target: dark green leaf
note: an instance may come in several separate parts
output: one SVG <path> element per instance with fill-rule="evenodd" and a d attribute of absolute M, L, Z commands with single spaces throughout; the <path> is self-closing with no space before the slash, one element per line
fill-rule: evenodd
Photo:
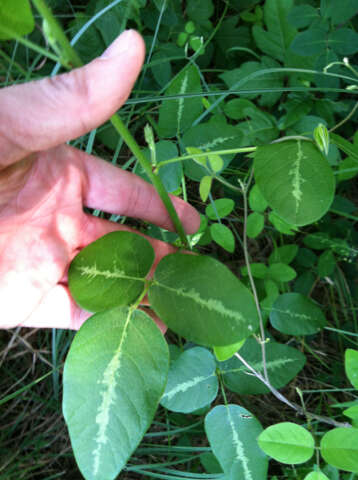
<path fill-rule="evenodd" d="M 318 10 L 312 6 L 303 4 L 303 5 L 294 6 L 290 11 L 287 17 L 288 22 L 294 27 L 298 28 L 302 28 L 307 27 L 315 20 L 319 18 Z"/>
<path fill-rule="evenodd" d="M 335 182 L 333 173 L 326 159 L 311 142 L 297 140 L 299 141 L 288 141 L 269 145 L 258 148 L 255 154 L 255 161 L 254 165 L 255 179 L 263 196 L 280 217 L 294 225 L 306 225 L 319 219 L 327 212 L 334 198 Z"/>
<path fill-rule="evenodd" d="M 266 54 L 280 61 L 284 60 L 286 52 L 295 34 L 295 29 L 288 23 L 287 16 L 293 5 L 293 0 L 266 0 L 264 7 L 264 20 L 267 31 L 257 25 L 253 26 L 253 36 L 257 46 Z"/>
<path fill-rule="evenodd" d="M 293 379 L 303 367 L 305 363 L 305 357 L 300 351 L 286 345 L 271 341 L 266 344 L 266 362 L 268 374 L 271 384 L 276 388 L 281 388 Z M 235 357 L 225 362 L 218 364 L 226 386 L 232 391 L 243 395 L 258 394 L 269 393 L 268 389 L 261 381 L 251 374 L 238 358 Z M 246 341 L 239 353 L 256 371 L 263 374 L 263 366 L 261 345 L 254 338 L 250 337 Z"/>
<path fill-rule="evenodd" d="M 191 98 L 183 98 L 183 95 L 190 92 L 191 93 L 201 92 L 200 76 L 196 67 L 190 66 L 182 70 L 172 81 L 165 93 L 168 96 L 177 96 L 178 98 L 174 100 L 169 100 L 163 101 L 159 109 L 158 131 L 159 137 L 172 137 L 189 128 L 194 120 L 200 115 L 203 109 L 203 105 L 200 96 Z"/>
<path fill-rule="evenodd" d="M 155 272 L 153 285 L 149 291 L 150 303 L 163 322 L 170 328 L 187 339 L 199 344 L 211 346 L 229 345 L 245 338 L 255 331 L 258 325 L 258 319 L 253 297 L 247 288 L 221 263 L 209 257 L 176 253 L 164 257 L 160 262 Z"/>
<path fill-rule="evenodd" d="M 334 51 L 340 55 L 352 55 L 358 52 L 358 33 L 351 29 L 347 28 L 341 28 L 332 32 L 328 38 L 328 42 Z"/>
<path fill-rule="evenodd" d="M 317 27 L 313 27 L 305 31 L 297 34 L 293 40 L 290 47 L 293 52 L 300 55 L 305 56 L 317 55 L 322 53 L 326 47 L 326 32 L 322 29 Z"/>
<path fill-rule="evenodd" d="M 243 479 L 241 480 L 265 479 L 267 475 L 268 464 L 268 460 L 257 445 L 257 438 L 262 431 L 262 426 L 254 416 L 247 410 L 241 406 L 229 404 L 224 406 L 222 405 L 217 406 L 208 413 L 205 419 L 205 428 L 209 442 L 214 454 L 219 461 L 227 479 Z"/>
<path fill-rule="evenodd" d="M 284 293 L 277 298 L 272 308 L 270 315 L 270 321 L 273 327 L 282 333 L 293 335 L 309 335 L 317 333 L 320 330 L 326 325 L 326 320 L 321 310 L 313 301 L 299 293 Z"/>
<path fill-rule="evenodd" d="M 170 410 L 178 412 L 188 413 L 199 409 L 211 403 L 216 397 L 218 390 L 218 380 L 215 372 L 216 368 L 216 363 L 214 357 L 208 350 L 201 347 L 195 347 L 183 352 L 171 365 L 168 376 L 168 380 L 165 391 L 161 400 L 161 405 Z"/>
<path fill-rule="evenodd" d="M 318 273 L 320 277 L 326 277 L 332 275 L 335 269 L 336 265 L 336 260 L 332 251 L 331 250 L 327 250 L 321 254 L 318 261 Z"/>
<path fill-rule="evenodd" d="M 90 311 L 102 311 L 120 305 L 128 305 L 135 301 L 144 289 L 144 281 L 154 261 L 154 250 L 146 239 L 134 233 L 121 231 L 109 233 L 84 248 L 73 260 L 69 269 L 69 287 L 72 295 L 78 304 L 83 308 Z"/>
<path fill-rule="evenodd" d="M 129 308 L 122 307 L 96 314 L 86 321 L 76 335 L 67 357 L 64 372 L 63 410 L 76 460 L 82 473 L 87 480 L 115 479 L 139 443 L 152 421 L 166 382 L 169 361 L 167 345 L 160 331 L 151 318 L 141 311 L 134 311 L 131 316 Z"/>

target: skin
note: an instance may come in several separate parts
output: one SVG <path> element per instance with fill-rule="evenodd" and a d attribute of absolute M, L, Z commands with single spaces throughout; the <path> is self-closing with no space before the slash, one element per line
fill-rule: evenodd
<path fill-rule="evenodd" d="M 141 69 L 145 53 L 144 41 L 135 31 L 127 31 L 120 36 L 103 55 L 86 66 L 60 76 L 0 89 L 0 303 L 1 307 L 0 328 L 10 328 L 18 326 L 78 329 L 91 314 L 80 309 L 74 302 L 68 290 L 67 273 L 70 262 L 83 247 L 107 233 L 128 228 L 84 213 L 83 207 L 96 208 L 107 212 L 139 218 L 171 230 L 173 226 L 163 205 L 153 187 L 140 178 L 96 157 L 88 155 L 64 143 L 69 140 L 76 138 L 101 125 L 125 102 Z M 195 209 L 179 198 L 173 197 L 174 205 L 187 233 L 193 233 L 199 228 L 200 218 Z M 150 238 L 156 254 L 155 266 L 163 256 L 174 251 L 173 246 Z"/>

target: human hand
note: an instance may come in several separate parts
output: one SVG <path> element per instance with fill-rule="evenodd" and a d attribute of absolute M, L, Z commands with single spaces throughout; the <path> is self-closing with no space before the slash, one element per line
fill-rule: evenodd
<path fill-rule="evenodd" d="M 174 228 L 159 197 L 152 186 L 140 178 L 63 143 L 76 138 L 104 123 L 127 99 L 143 62 L 145 50 L 142 38 L 135 31 L 126 31 L 112 44 L 102 57 L 96 59 L 86 66 L 65 74 L 0 90 L 0 328 L 20 326 L 64 328 L 77 329 L 91 314 L 80 309 L 72 299 L 68 289 L 67 272 L 70 262 L 83 247 L 107 233 L 128 228 L 84 213 L 83 206 L 117 214 L 140 218 L 167 229 Z M 187 233 L 194 233 L 200 224 L 199 216 L 195 209 L 179 198 L 173 197 L 173 203 Z M 155 251 L 155 265 L 164 256 L 175 250 L 172 246 L 150 238 Z"/>

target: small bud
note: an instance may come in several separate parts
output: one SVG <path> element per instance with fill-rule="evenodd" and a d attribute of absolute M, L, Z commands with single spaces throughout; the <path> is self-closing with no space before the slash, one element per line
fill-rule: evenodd
<path fill-rule="evenodd" d="M 315 141 L 317 146 L 321 152 L 324 152 L 326 156 L 328 155 L 329 147 L 329 133 L 327 129 L 324 125 L 320 123 L 314 130 L 313 135 Z"/>

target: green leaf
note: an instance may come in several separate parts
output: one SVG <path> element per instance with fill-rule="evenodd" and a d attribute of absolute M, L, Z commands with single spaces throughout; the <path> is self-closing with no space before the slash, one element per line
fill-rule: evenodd
<path fill-rule="evenodd" d="M 239 120 L 247 118 L 246 109 L 249 108 L 255 108 L 255 105 L 250 101 L 244 98 L 236 98 L 228 101 L 224 106 L 224 113 L 230 118 L 235 120 Z"/>
<path fill-rule="evenodd" d="M 69 288 L 74 299 L 84 309 L 95 312 L 104 310 L 121 305 L 128 305 L 134 302 L 143 291 L 145 279 L 154 261 L 154 251 L 148 240 L 131 232 L 116 232 L 107 234 L 84 248 L 73 260 L 69 269 Z"/>
<path fill-rule="evenodd" d="M 256 108 L 249 108 L 245 109 L 248 118 L 243 122 L 237 125 L 237 126 L 243 133 L 249 144 L 263 144 L 268 143 L 277 138 L 279 133 L 278 129 L 276 125 L 276 120 L 269 114 L 255 107 Z"/>
<path fill-rule="evenodd" d="M 352 472 L 358 473 L 358 429 L 352 428 L 336 428 L 326 433 L 322 438 L 320 446 L 323 459 L 328 463 L 340 469 Z"/>
<path fill-rule="evenodd" d="M 317 55 L 322 53 L 326 47 L 326 33 L 324 29 L 317 27 L 313 27 L 305 31 L 297 34 L 293 40 L 290 47 L 293 52 L 299 55 L 306 56 Z"/>
<path fill-rule="evenodd" d="M 235 238 L 231 230 L 226 226 L 222 224 L 216 223 L 210 224 L 210 232 L 211 236 L 214 241 L 228 252 L 233 253 L 235 249 Z"/>
<path fill-rule="evenodd" d="M 227 124 L 224 116 L 221 116 L 219 123 L 212 120 L 206 123 L 202 123 L 191 128 L 184 134 L 182 140 L 185 147 L 195 147 L 199 149 L 203 152 L 208 152 L 220 149 L 226 149 L 237 148 L 241 143 L 243 135 L 238 129 L 231 125 Z M 185 174 L 192 180 L 199 181 L 203 176 L 208 174 L 207 170 L 192 160 L 187 160 L 184 165 Z M 226 168 L 235 155 L 233 154 L 223 156 L 223 168 Z M 218 173 L 216 170 L 212 173 Z"/>
<path fill-rule="evenodd" d="M 172 100 L 164 100 L 159 109 L 158 131 L 159 137 L 173 137 L 185 130 L 189 129 L 194 120 L 202 113 L 203 107 L 200 96 L 191 98 L 184 98 L 183 95 L 187 93 L 196 93 L 201 91 L 200 77 L 197 68 L 190 66 L 182 70 L 172 81 L 165 93 L 165 96 L 175 96 L 179 98 Z"/>
<path fill-rule="evenodd" d="M 283 85 L 283 79 L 282 74 L 276 73 L 259 74 L 259 72 L 265 69 L 279 67 L 280 65 L 270 57 L 263 57 L 261 63 L 256 61 L 250 61 L 243 63 L 240 67 L 225 72 L 219 76 L 227 85 L 231 89 L 236 90 L 240 89 L 249 90 L 250 93 L 245 93 L 245 97 L 248 99 L 253 99 L 261 95 L 260 104 L 267 106 L 272 105 L 280 98 L 281 94 L 277 92 L 271 92 L 263 93 L 255 90 L 278 88 Z M 244 114 L 247 116 L 246 107 Z M 264 112 L 260 111 L 263 116 Z"/>
<path fill-rule="evenodd" d="M 328 39 L 328 43 L 337 54 L 342 55 L 352 55 L 358 52 L 358 33 L 351 29 L 347 28 L 341 28 L 336 30 L 331 33 Z"/>
<path fill-rule="evenodd" d="M 22 36 L 31 33 L 35 26 L 34 18 L 31 9 L 29 0 L 1 0 L 0 5 L 0 40 L 7 40 L 15 38 L 17 36 Z"/>
<path fill-rule="evenodd" d="M 180 187 L 183 171 L 182 162 L 177 162 L 164 165 L 159 168 L 158 173 L 164 185 L 167 192 L 175 192 Z M 158 163 L 174 158 L 178 156 L 178 150 L 174 142 L 166 140 L 161 140 L 155 144 L 155 152 L 157 165 Z M 135 173 L 148 181 L 150 180 L 143 168 L 139 164 L 135 172 Z M 150 154 L 149 149 L 143 149 L 142 151 L 148 160 L 150 159 Z"/>
<path fill-rule="evenodd" d="M 264 20 L 267 31 L 255 24 L 252 31 L 257 47 L 266 54 L 273 57 L 279 61 L 283 62 L 285 58 L 286 52 L 296 32 L 296 30 L 288 23 L 287 16 L 293 5 L 293 0 L 266 0 L 264 7 Z"/>
<path fill-rule="evenodd" d="M 212 450 L 228 479 L 240 479 L 244 480 L 263 479 L 267 478 L 268 461 L 267 457 L 262 453 L 257 444 L 257 437 L 262 431 L 262 426 L 258 421 L 249 411 L 242 407 L 237 405 L 228 404 L 217 406 L 208 413 L 205 418 L 205 430 Z"/>
<path fill-rule="evenodd" d="M 75 337 L 65 363 L 63 385 L 63 410 L 76 460 L 83 475 L 88 480 L 115 479 L 124 466 L 151 424 L 166 382 L 169 361 L 167 345 L 160 331 L 151 318 L 141 311 L 135 311 L 131 314 L 129 309 L 122 307 L 95 314 L 85 322 Z"/>
<path fill-rule="evenodd" d="M 209 154 L 208 157 L 209 164 L 212 170 L 212 171 L 216 173 L 221 171 L 222 170 L 224 166 L 224 162 L 222 158 L 218 155 L 214 154 Z"/>
<path fill-rule="evenodd" d="M 318 306 L 311 300 L 299 293 L 284 293 L 278 297 L 273 306 L 270 315 L 270 321 L 273 327 L 283 333 L 291 335 L 309 335 L 314 334 L 321 330 L 326 324 L 326 320 L 324 315 Z"/>
<path fill-rule="evenodd" d="M 213 178 L 214 177 L 208 176 L 206 175 L 201 178 L 199 186 L 199 191 L 200 197 L 203 202 L 207 202 L 206 201 L 209 195 L 211 189 Z"/>
<path fill-rule="evenodd" d="M 278 263 L 290 264 L 293 261 L 296 256 L 298 252 L 298 245 L 294 244 L 287 244 L 280 247 L 275 248 L 274 250 L 269 257 L 269 264 Z"/>
<path fill-rule="evenodd" d="M 207 206 L 205 212 L 208 218 L 212 220 L 218 220 L 219 218 L 223 218 L 229 215 L 233 210 L 235 206 L 235 202 L 231 199 L 227 198 L 221 198 L 223 199 L 218 199 L 212 202 L 211 204 Z"/>
<path fill-rule="evenodd" d="M 257 262 L 252 262 L 254 263 L 250 263 L 250 267 L 251 271 L 253 277 L 262 279 L 266 278 L 268 270 L 267 266 L 265 264 Z M 242 275 L 247 276 L 248 276 L 248 270 L 247 266 L 242 266 L 241 271 Z"/>
<path fill-rule="evenodd" d="M 268 218 L 269 220 L 279 232 L 288 235 L 294 235 L 293 228 L 294 230 L 294 226 L 288 223 L 280 217 L 273 211 L 271 213 L 270 211 Z"/>
<path fill-rule="evenodd" d="M 291 267 L 283 263 L 273 263 L 268 267 L 268 271 L 267 276 L 272 279 L 279 282 L 288 282 L 296 278 L 296 274 L 295 270 Z"/>
<path fill-rule="evenodd" d="M 318 273 L 321 278 L 326 277 L 332 275 L 335 269 L 336 265 L 336 260 L 332 251 L 330 250 L 325 250 L 320 256 L 318 262 Z"/>
<path fill-rule="evenodd" d="M 328 210 L 334 198 L 335 184 L 334 175 L 326 159 L 311 142 L 297 140 L 299 141 L 288 141 L 259 147 L 255 153 L 254 169 L 256 182 L 262 194 L 269 204 L 286 222 L 299 226 L 310 224 L 323 216 Z"/>
<path fill-rule="evenodd" d="M 345 352 L 345 368 L 346 374 L 349 380 L 356 389 L 358 390 L 358 351 L 351 349 L 347 349 Z"/>
<path fill-rule="evenodd" d="M 247 218 L 246 232 L 248 237 L 251 238 L 256 238 L 262 231 L 264 227 L 264 216 L 260 213 L 256 212 L 252 212 L 254 213 L 249 214 Z"/>
<path fill-rule="evenodd" d="M 335 0 L 321 0 L 321 4 L 320 8 L 324 18 L 328 17 L 332 19 L 334 25 L 338 25 L 346 22 L 357 13 L 357 4 L 356 0 L 341 0 L 338 2 Z"/>
<path fill-rule="evenodd" d="M 305 476 L 304 480 L 329 480 L 329 479 L 326 475 L 321 472 L 312 472 Z"/>
<path fill-rule="evenodd" d="M 227 360 L 233 356 L 244 344 L 246 340 L 245 339 L 238 342 L 230 345 L 222 346 L 214 346 L 213 349 L 217 360 L 222 362 Z"/>
<path fill-rule="evenodd" d="M 290 422 L 283 422 L 269 427 L 264 430 L 258 438 L 258 444 L 263 451 L 277 461 L 282 463 L 291 464 L 299 464 L 308 461 L 312 456 L 314 452 L 314 439 L 311 434 L 311 433 L 301 426 Z"/>
<path fill-rule="evenodd" d="M 168 376 L 168 380 L 166 388 L 160 403 L 166 408 L 172 411 L 178 412 L 189 413 L 208 405 L 215 399 L 218 391 L 218 380 L 216 374 L 216 363 L 214 357 L 208 350 L 201 347 L 195 347 L 185 351 L 171 364 Z"/>
<path fill-rule="evenodd" d="M 157 266 L 154 276 L 154 283 L 149 290 L 149 299 L 152 306 L 163 322 L 174 331 L 188 340 L 202 345 L 213 346 L 229 345 L 245 338 L 255 331 L 258 325 L 258 318 L 253 298 L 250 292 L 227 267 L 212 258 L 196 255 L 189 255 L 176 253 L 164 257 Z"/>
<path fill-rule="evenodd" d="M 293 7 L 290 11 L 287 17 L 288 22 L 294 27 L 299 28 L 304 28 L 309 26 L 314 20 L 319 19 L 319 17 L 317 9 L 310 5 L 299 5 Z"/>
<path fill-rule="evenodd" d="M 305 363 L 305 357 L 300 351 L 286 345 L 270 341 L 265 345 L 266 353 L 266 362 L 268 374 L 271 384 L 276 388 L 281 388 L 291 381 L 303 367 Z M 241 395 L 259 394 L 268 393 L 269 389 L 246 368 L 236 356 L 227 361 L 220 363 L 219 366 L 225 385 L 232 391 Z M 250 337 L 246 341 L 240 351 L 240 355 L 259 373 L 263 374 L 263 370 L 262 352 L 260 344 L 254 338 Z"/>
<path fill-rule="evenodd" d="M 343 414 L 349 418 L 350 418 L 353 420 L 358 420 L 358 405 L 354 405 L 343 411 Z"/>
<path fill-rule="evenodd" d="M 260 191 L 258 186 L 256 184 L 251 188 L 248 199 L 249 205 L 249 206 L 254 212 L 263 213 L 267 207 L 268 205 L 267 201 L 265 199 L 262 195 Z"/>
<path fill-rule="evenodd" d="M 194 2 L 189 2 L 186 9 L 186 13 L 190 19 L 200 24 L 204 23 L 213 15 L 214 11 L 214 6 L 212 0 L 197 0 Z"/>

